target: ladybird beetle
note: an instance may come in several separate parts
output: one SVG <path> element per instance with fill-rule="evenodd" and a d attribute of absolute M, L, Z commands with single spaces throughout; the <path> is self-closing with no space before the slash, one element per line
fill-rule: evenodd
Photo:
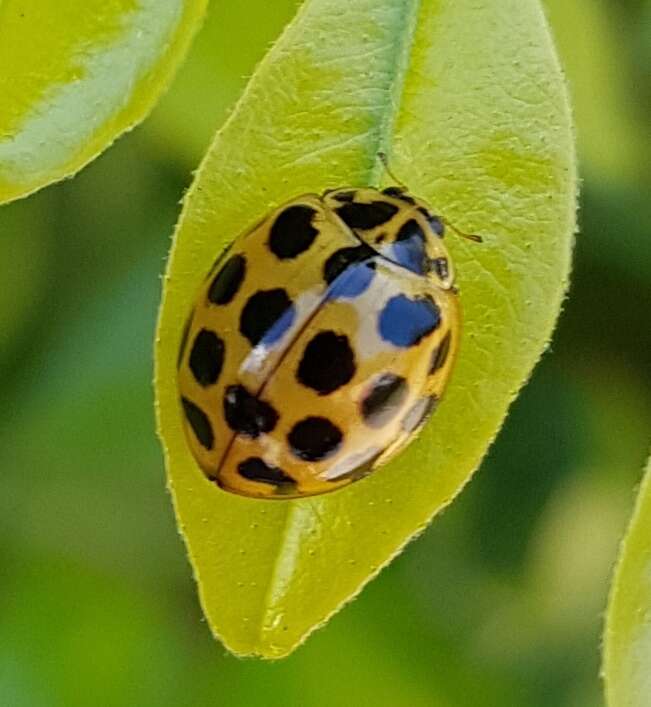
<path fill-rule="evenodd" d="M 437 406 L 450 375 L 459 343 L 460 313 L 453 266 L 442 240 L 449 224 L 401 185 L 385 188 L 342 188 L 298 197 L 271 212 L 263 221 L 236 239 L 219 258 L 202 285 L 185 329 L 178 360 L 178 386 L 181 412 L 190 450 L 205 475 L 223 489 L 248 497 L 284 499 L 310 496 L 334 490 L 359 480 L 391 458 L 411 440 Z"/>

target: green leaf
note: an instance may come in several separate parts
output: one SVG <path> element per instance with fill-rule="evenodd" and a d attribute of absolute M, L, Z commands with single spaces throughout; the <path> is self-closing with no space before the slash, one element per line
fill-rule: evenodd
<path fill-rule="evenodd" d="M 651 464 L 650 460 L 629 527 L 620 550 L 620 555 L 611 590 L 605 628 L 603 666 L 607 703 L 611 707 L 648 707 L 651 690 Z"/>
<path fill-rule="evenodd" d="M 134 126 L 144 118 L 168 84 L 200 23 L 207 0 L 24 0 L 2 0 L 0 6 L 0 204 L 26 195 L 48 184 L 73 174 L 104 150 L 118 135 Z"/>
<path fill-rule="evenodd" d="M 159 423 L 179 525 L 187 541 L 205 612 L 215 634 L 235 653 L 283 657 L 363 587 L 466 483 L 502 424 L 509 405 L 548 342 L 567 285 L 574 231 L 576 181 L 571 123 L 565 87 L 538 0 L 356 0 L 312 0 L 307 2 L 259 67 L 232 116 L 215 138 L 185 203 L 168 266 L 156 345 L 156 383 Z M 460 357 L 446 396 L 430 424 L 404 454 L 369 478 L 340 491 L 312 499 L 271 503 L 227 495 L 205 481 L 185 444 L 177 396 L 175 367 L 182 329 L 199 285 L 222 248 L 274 206 L 302 193 L 346 185 L 376 184 L 387 179 L 377 158 L 378 149 L 390 152 L 394 171 L 418 194 L 437 206 L 456 225 L 486 235 L 482 246 L 451 237 L 449 245 L 457 266 L 465 324 Z"/>

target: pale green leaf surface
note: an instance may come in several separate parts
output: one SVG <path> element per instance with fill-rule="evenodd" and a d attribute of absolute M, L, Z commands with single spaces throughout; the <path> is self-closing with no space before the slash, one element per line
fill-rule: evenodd
<path fill-rule="evenodd" d="M 3 0 L 0 4 L 0 203 L 24 196 L 48 184 L 73 174 L 108 146 L 117 136 L 143 119 L 169 82 L 202 18 L 207 0 Z"/>
<path fill-rule="evenodd" d="M 456 495 L 477 466 L 502 423 L 508 407 L 546 345 L 567 286 L 575 218 L 575 184 L 573 140 L 566 90 L 538 0 L 356 0 L 314 0 L 307 2 L 258 69 L 238 106 L 211 146 L 187 198 L 175 239 L 166 277 L 156 345 L 158 414 L 175 506 L 199 584 L 202 604 L 214 633 L 235 653 L 278 657 L 285 655 L 351 597 Z M 367 479 L 335 493 L 302 501 L 268 502 L 229 496 L 205 481 L 185 444 L 176 389 L 175 367 L 182 329 L 198 286 L 223 246 L 276 205 L 298 194 L 339 186 L 386 182 L 376 156 L 380 148 L 391 154 L 393 168 L 415 193 L 429 200 L 457 225 L 486 235 L 483 246 L 448 238 L 457 267 L 464 315 L 464 334 L 459 360 L 446 396 L 430 424 L 402 456 Z"/>
<path fill-rule="evenodd" d="M 627 533 L 620 550 L 620 556 L 611 588 L 604 641 L 604 675 L 608 707 L 648 707 L 651 703 L 651 464 L 650 460 Z"/>

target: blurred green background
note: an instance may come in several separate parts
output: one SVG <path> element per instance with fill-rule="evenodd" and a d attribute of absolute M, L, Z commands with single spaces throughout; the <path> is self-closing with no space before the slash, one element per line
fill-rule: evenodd
<path fill-rule="evenodd" d="M 161 452 L 153 431 L 151 349 L 162 270 L 182 194 L 215 128 L 222 122 L 255 65 L 294 10 L 296 0 L 250 0 L 246 3 L 217 2 L 170 92 L 147 121 L 74 179 L 0 210 L 0 458 L 2 478 L 0 497 L 0 704 L 7 707 L 285 705 L 313 707 L 360 704 L 418 707 L 596 707 L 602 700 L 598 674 L 601 624 L 610 573 L 651 438 L 651 255 L 650 148 L 651 88 L 645 80 L 651 59 L 651 4 L 642 0 L 549 0 L 547 5 L 574 96 L 583 186 L 573 285 L 552 344 L 516 404 L 477 476 L 456 502 L 352 603 L 287 660 L 275 664 L 234 658 L 213 640 L 199 609 L 194 583 L 165 489 Z"/>

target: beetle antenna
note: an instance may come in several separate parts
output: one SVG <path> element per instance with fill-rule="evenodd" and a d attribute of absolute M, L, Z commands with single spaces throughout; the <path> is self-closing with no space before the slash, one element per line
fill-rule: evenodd
<path fill-rule="evenodd" d="M 397 186 L 406 191 L 407 189 L 406 185 L 394 174 L 390 166 L 387 154 L 383 151 L 378 151 L 377 155 L 383 165 L 386 172 L 397 185 Z M 483 239 L 479 234 L 469 234 L 462 231 L 447 220 L 441 217 L 439 217 L 443 223 L 453 231 L 457 235 L 467 240 L 477 243 L 482 243 Z"/>
<path fill-rule="evenodd" d="M 388 158 L 387 154 L 383 151 L 379 151 L 377 155 L 383 166 L 386 172 L 396 184 L 398 186 L 402 189 L 407 190 L 406 186 L 402 180 L 398 179 L 391 169 Z"/>
<path fill-rule="evenodd" d="M 471 234 L 464 232 L 459 229 L 446 219 L 439 217 L 444 224 L 446 226 L 452 230 L 456 235 L 476 243 L 483 243 L 483 239 L 481 235 L 475 234 Z"/>

